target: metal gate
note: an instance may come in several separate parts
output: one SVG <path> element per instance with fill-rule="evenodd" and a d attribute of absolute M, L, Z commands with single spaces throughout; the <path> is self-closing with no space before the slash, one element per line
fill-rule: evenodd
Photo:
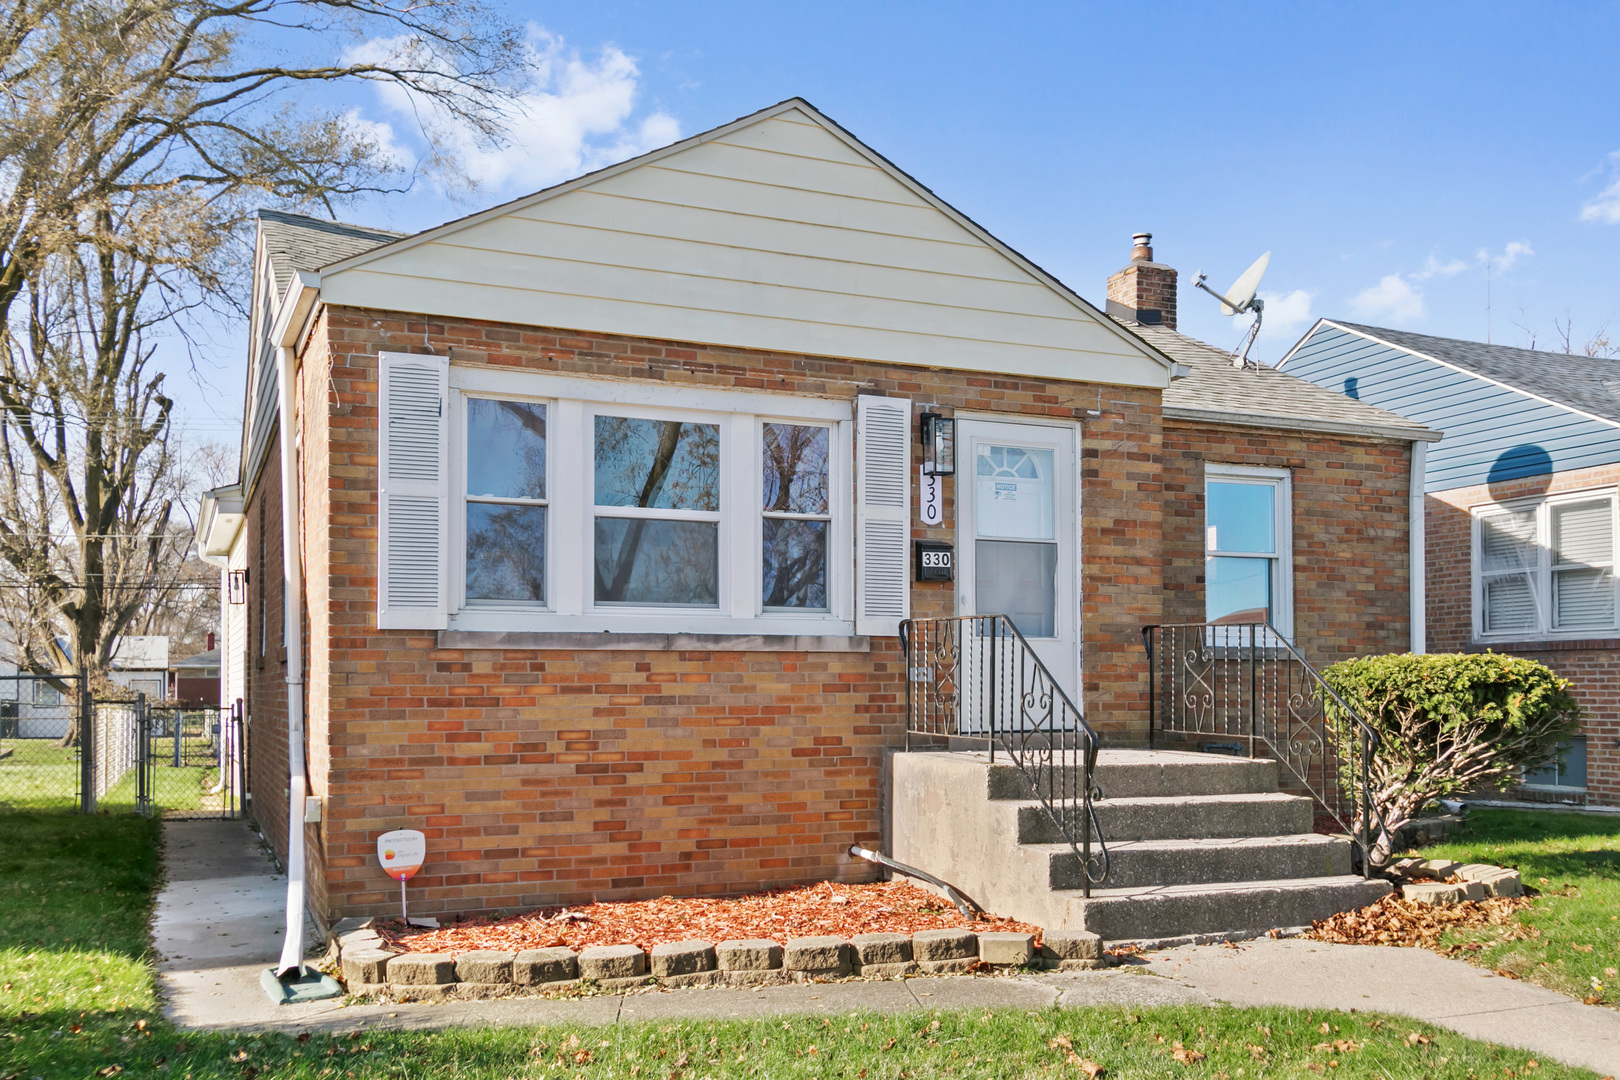
<path fill-rule="evenodd" d="M 241 817 L 243 809 L 246 771 L 245 733 L 240 705 L 228 709 L 149 702 L 144 695 L 93 698 L 73 676 L 0 675 L 0 810 L 121 813 L 183 817 Z"/>

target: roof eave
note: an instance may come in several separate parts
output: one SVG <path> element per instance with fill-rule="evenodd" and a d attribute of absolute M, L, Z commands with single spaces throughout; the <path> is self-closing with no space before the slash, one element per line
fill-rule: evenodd
<path fill-rule="evenodd" d="M 1165 418 L 1236 426 L 1270 428 L 1314 433 L 1347 435 L 1399 441 L 1433 443 L 1441 441 L 1443 433 L 1424 427 L 1402 427 L 1323 420 L 1304 419 L 1291 416 L 1279 416 L 1223 410 L 1167 406 L 1162 410 Z"/>

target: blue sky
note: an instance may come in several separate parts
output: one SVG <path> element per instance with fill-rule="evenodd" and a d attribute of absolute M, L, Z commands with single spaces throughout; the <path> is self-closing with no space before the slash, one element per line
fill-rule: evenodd
<path fill-rule="evenodd" d="M 419 229 L 696 132 L 794 95 L 802 96 L 1088 299 L 1101 303 L 1107 275 L 1126 261 L 1133 231 L 1153 231 L 1157 258 L 1182 271 L 1181 329 L 1226 348 L 1245 329 L 1190 285 L 1197 269 L 1223 288 L 1264 250 L 1273 254 L 1262 292 L 1271 306 L 1257 353 L 1272 362 L 1320 315 L 1484 341 L 1489 263 L 1492 341 L 1562 349 L 1554 324 L 1570 319 L 1577 348 L 1606 325 L 1620 344 L 1620 103 L 1612 78 L 1620 37 L 1620 4 L 872 4 L 591 2 L 511 5 L 507 10 L 530 25 L 538 61 L 527 118 L 510 153 L 469 158 L 484 187 L 458 202 L 426 182 L 409 193 L 343 209 L 345 219 L 402 229 Z M 201 387 L 180 393 L 188 425 L 214 435 L 239 408 L 245 343 L 238 329 L 219 336 Z M 408 156 L 418 144 L 399 105 L 361 88 L 341 97 Z"/>

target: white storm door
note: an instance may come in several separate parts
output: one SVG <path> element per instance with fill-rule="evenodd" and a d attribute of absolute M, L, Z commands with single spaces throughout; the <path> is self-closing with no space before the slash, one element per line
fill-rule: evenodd
<path fill-rule="evenodd" d="M 1076 580 L 1078 531 L 1073 428 L 959 419 L 956 485 L 958 568 L 957 595 L 960 615 L 1007 615 L 1069 698 L 1079 704 L 1079 609 Z M 984 709 L 969 704 L 989 691 L 976 669 L 985 666 L 967 657 L 962 727 L 982 729 Z M 975 644 L 964 641 L 964 652 L 972 656 Z"/>

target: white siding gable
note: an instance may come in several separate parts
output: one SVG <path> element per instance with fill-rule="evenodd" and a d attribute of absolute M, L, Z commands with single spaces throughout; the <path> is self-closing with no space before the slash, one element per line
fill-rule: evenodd
<path fill-rule="evenodd" d="M 323 275 L 322 298 L 332 304 L 926 366 L 1162 387 L 1169 383 L 1167 362 L 802 104 L 789 103 L 676 146 L 337 264 Z"/>

